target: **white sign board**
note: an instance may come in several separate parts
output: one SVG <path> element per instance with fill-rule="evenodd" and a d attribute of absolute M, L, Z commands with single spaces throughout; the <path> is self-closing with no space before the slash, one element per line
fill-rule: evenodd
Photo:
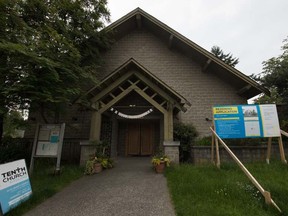
<path fill-rule="evenodd" d="M 37 126 L 37 132 L 36 130 L 33 146 L 31 158 L 30 169 L 29 168 L 30 175 L 33 171 L 34 165 L 34 158 L 39 157 L 52 157 L 56 158 L 57 156 L 56 171 L 60 171 L 60 166 L 62 147 L 64 135 L 65 125 L 65 123 L 62 124 L 42 124 Z"/>
<path fill-rule="evenodd" d="M 10 163 L 2 164 L 0 166 L 0 202 L 3 215 L 8 212 L 13 208 L 14 208 L 27 199 L 32 195 L 32 191 L 28 174 L 28 171 L 24 159 L 16 161 Z"/>
<path fill-rule="evenodd" d="M 36 150 L 35 155 L 38 156 L 52 156 L 57 157 L 58 150 L 59 146 L 60 138 L 61 126 L 59 125 L 39 125 L 39 129 L 38 136 L 36 143 Z"/>

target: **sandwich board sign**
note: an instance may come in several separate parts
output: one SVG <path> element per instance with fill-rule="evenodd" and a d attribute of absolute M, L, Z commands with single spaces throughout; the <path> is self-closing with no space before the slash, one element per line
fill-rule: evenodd
<path fill-rule="evenodd" d="M 279 137 L 281 136 L 276 106 L 275 104 L 271 104 L 259 105 L 254 104 L 252 105 L 229 105 L 213 106 L 213 116 L 215 129 L 220 138 L 250 138 L 273 137 Z"/>
<path fill-rule="evenodd" d="M 65 127 L 65 123 L 61 124 L 39 124 L 37 125 L 37 129 L 35 135 L 32 152 L 30 167 L 29 172 L 31 173 L 33 172 L 34 160 L 36 158 L 44 157 L 48 157 L 57 158 L 56 167 L 56 172 L 60 172 L 60 165 L 62 149 L 64 134 Z"/>
<path fill-rule="evenodd" d="M 32 195 L 32 191 L 29 178 L 27 167 L 24 159 L 0 165 L 0 206 L 2 210 L 2 214 L 8 213 L 12 208 L 14 208 L 26 200 Z M 1 209 L 0 214 L 1 216 Z"/>

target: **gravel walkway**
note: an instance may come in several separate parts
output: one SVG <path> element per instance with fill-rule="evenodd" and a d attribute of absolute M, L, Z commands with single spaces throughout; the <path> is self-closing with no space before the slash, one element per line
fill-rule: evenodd
<path fill-rule="evenodd" d="M 133 157 L 129 158 L 117 158 L 115 168 L 103 171 L 102 173 L 91 176 L 86 176 L 76 181 L 26 214 L 26 216 L 67 216 L 65 215 L 74 216 L 114 216 L 125 216 L 129 215 L 138 216 L 175 216 L 174 210 L 170 198 L 167 186 L 166 178 L 161 174 L 156 174 L 151 168 L 150 158 L 144 158 Z"/>

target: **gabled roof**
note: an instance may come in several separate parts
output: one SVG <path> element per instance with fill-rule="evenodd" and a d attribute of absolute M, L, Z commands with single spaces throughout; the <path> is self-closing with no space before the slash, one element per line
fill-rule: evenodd
<path fill-rule="evenodd" d="M 107 97 L 112 96 L 111 100 L 116 97 L 124 91 L 130 87 L 126 85 L 134 85 L 134 87 L 140 90 L 150 98 L 152 99 L 161 106 L 166 109 L 167 103 L 172 103 L 174 107 L 180 110 L 185 112 L 187 110 L 185 106 L 191 106 L 191 104 L 182 96 L 154 75 L 138 62 L 132 58 L 126 62 L 113 71 L 113 72 L 106 77 L 97 85 L 92 88 L 85 94 L 91 102 L 95 102 L 95 100 L 99 100 L 108 101 L 104 98 Z"/>
<path fill-rule="evenodd" d="M 167 45 L 170 49 L 176 49 L 182 52 L 189 57 L 200 64 L 204 73 L 214 73 L 222 79 L 228 82 L 234 86 L 238 89 L 238 94 L 243 96 L 248 99 L 261 93 L 270 94 L 269 90 L 260 85 L 256 82 L 238 70 L 228 65 L 216 57 L 211 53 L 190 40 L 168 26 L 144 11 L 140 8 L 136 8 L 136 9 L 127 14 L 107 27 L 106 26 L 106 30 L 113 30 L 114 34 L 116 40 L 124 36 L 131 31 L 138 29 L 144 28 L 150 31 L 158 37 L 163 41 L 166 41 Z"/>

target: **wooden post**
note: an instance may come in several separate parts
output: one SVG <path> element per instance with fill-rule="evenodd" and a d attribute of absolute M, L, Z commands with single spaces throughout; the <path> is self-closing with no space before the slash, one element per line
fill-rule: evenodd
<path fill-rule="evenodd" d="M 287 164 L 287 162 L 285 156 L 283 145 L 282 139 L 281 135 L 278 139 L 280 153 L 281 161 L 286 164 Z"/>
<path fill-rule="evenodd" d="M 169 102 L 167 106 L 168 106 L 167 109 L 168 113 L 167 111 L 167 122 L 168 126 L 167 124 L 168 134 L 168 140 L 174 141 L 173 140 L 173 105 Z"/>
<path fill-rule="evenodd" d="M 173 141 L 173 112 L 171 112 L 169 111 L 164 113 L 164 141 Z"/>
<path fill-rule="evenodd" d="M 220 161 L 219 146 L 217 137 L 215 137 L 216 145 L 216 165 L 219 169 L 220 167 Z"/>
<path fill-rule="evenodd" d="M 95 140 L 100 141 L 101 125 L 101 113 L 97 111 L 94 111 L 92 115 L 91 122 L 90 137 L 90 141 L 91 141 Z"/>
<path fill-rule="evenodd" d="M 211 162 L 214 163 L 214 147 L 215 137 L 213 133 L 212 134 L 211 148 Z"/>
<path fill-rule="evenodd" d="M 267 154 L 266 159 L 266 163 L 269 164 L 270 162 L 271 149 L 272 137 L 269 137 L 268 140 Z"/>

